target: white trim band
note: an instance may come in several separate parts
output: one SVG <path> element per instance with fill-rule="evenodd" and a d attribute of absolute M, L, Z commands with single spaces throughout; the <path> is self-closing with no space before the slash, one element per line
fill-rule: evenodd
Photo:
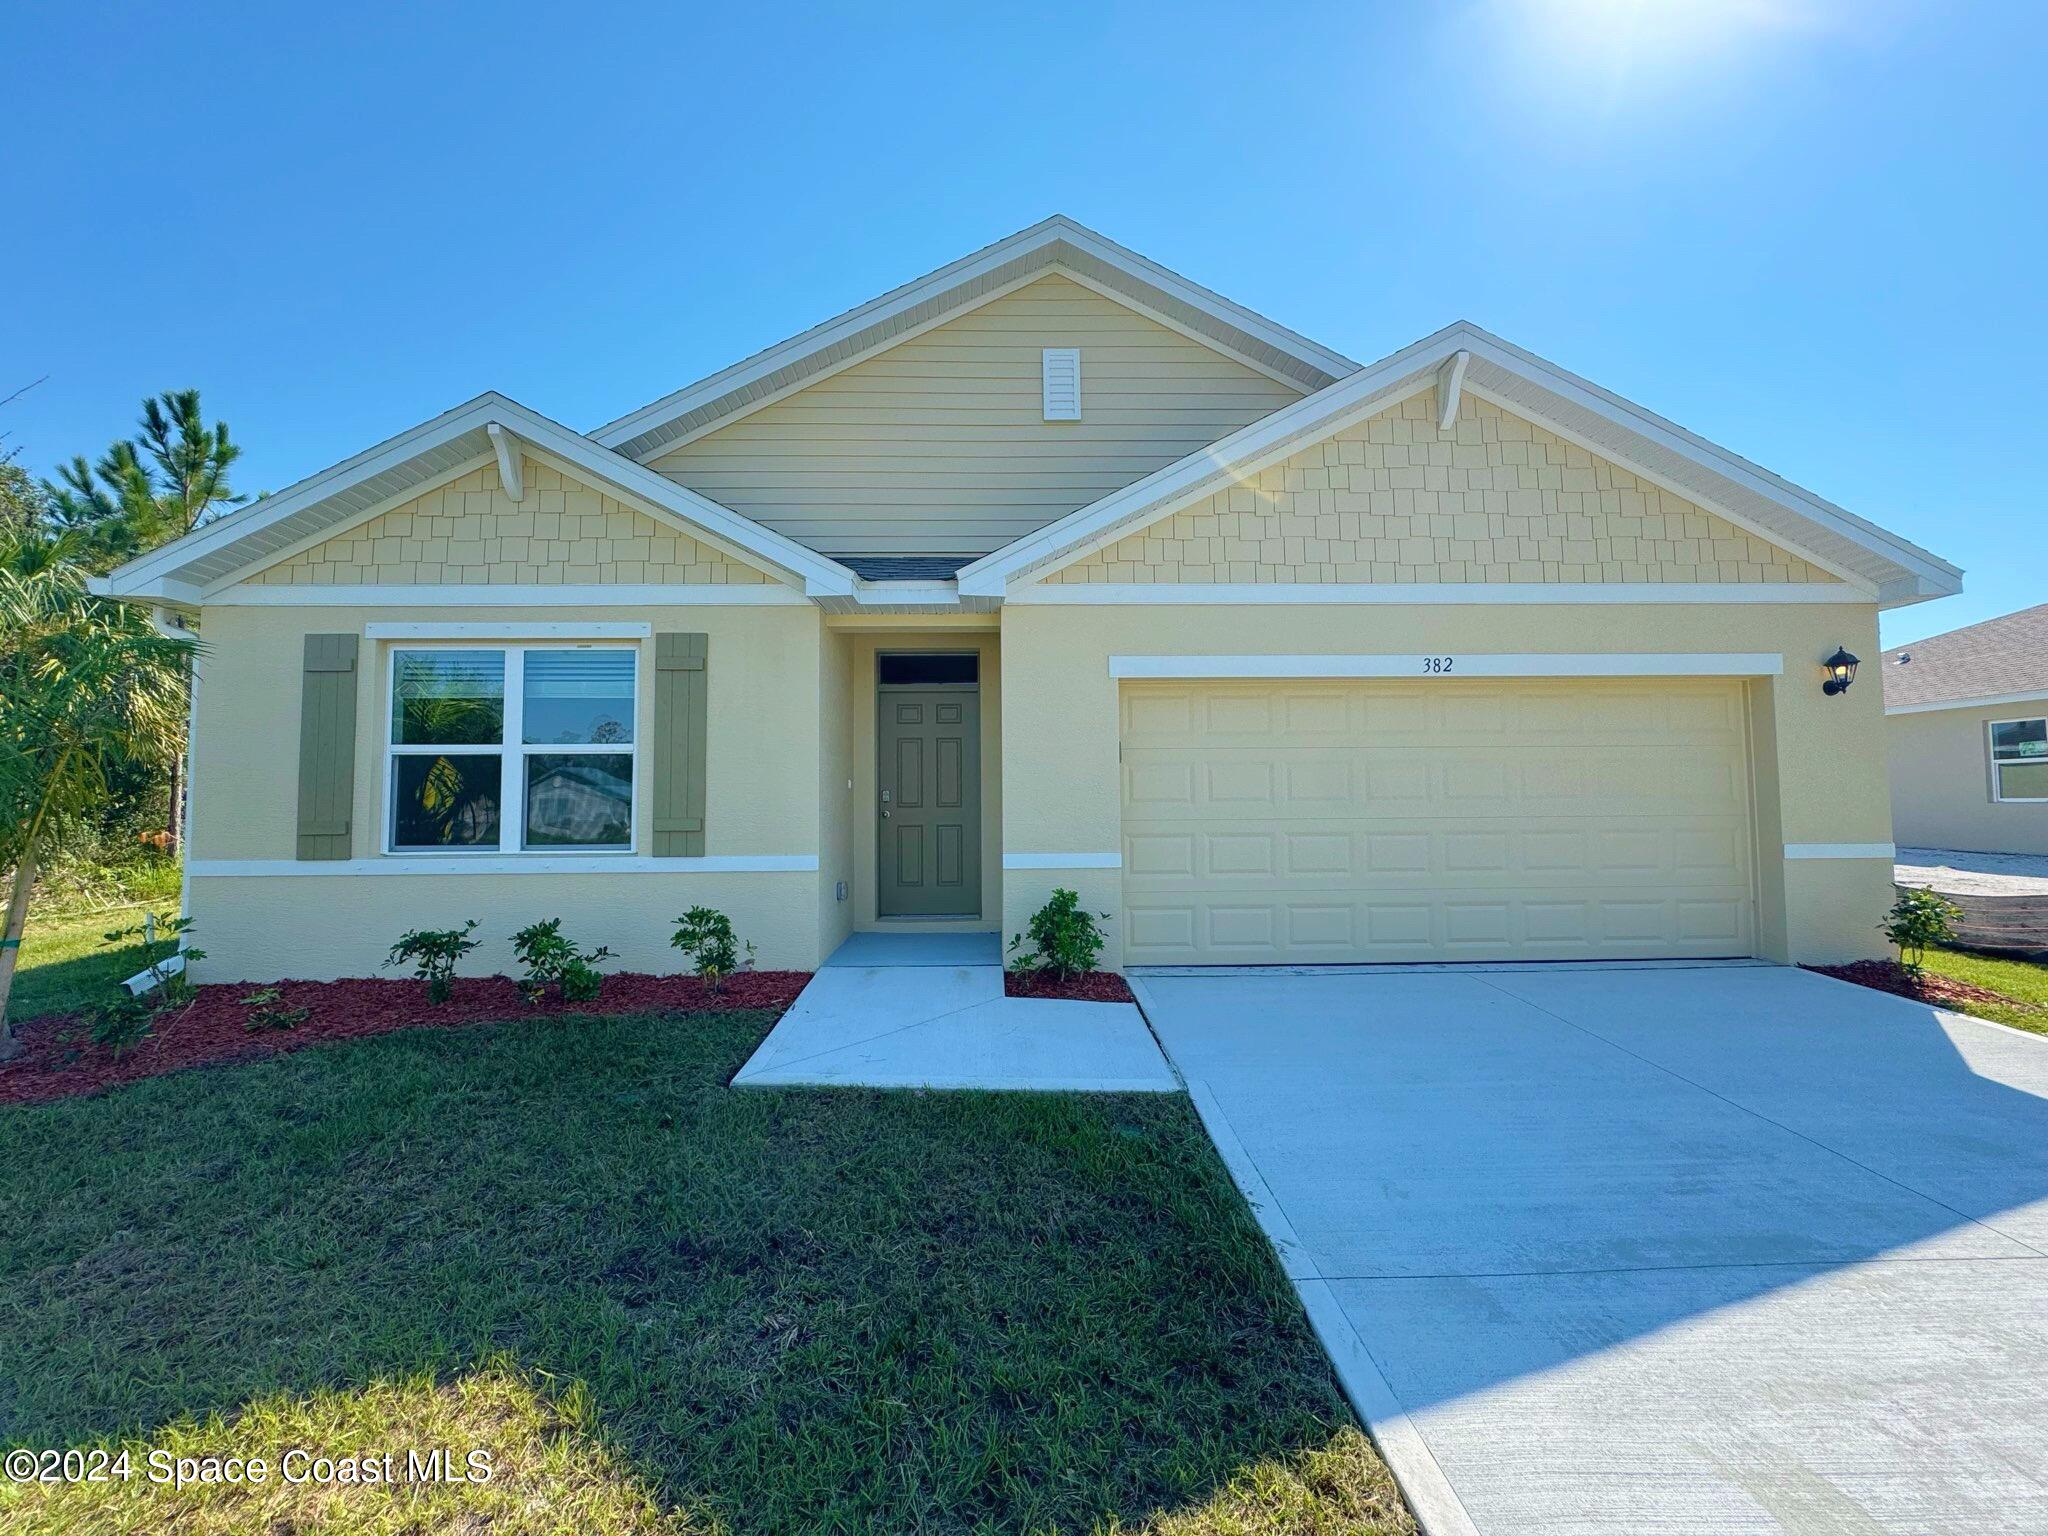
<path fill-rule="evenodd" d="M 1783 857 L 1788 860 L 1880 859 L 1888 861 L 1895 860 L 1897 851 L 1894 843 L 1788 843 L 1783 846 Z"/>
<path fill-rule="evenodd" d="M 1872 596 L 1845 583 L 1793 583 L 1754 585 L 1699 583 L 1297 583 L 1293 584 L 1039 583 L 1008 594 L 1009 605 L 1296 605 L 1333 604 L 1411 605 L 1646 604 L 1871 604 Z"/>
<path fill-rule="evenodd" d="M 1893 706 L 1886 707 L 1885 714 L 1896 715 L 2037 703 L 2048 703 L 2048 693 L 2037 689 L 2020 693 Z"/>
<path fill-rule="evenodd" d="M 1114 679 L 1303 679 L 1408 678 L 1453 682 L 1460 678 L 1507 678 L 1697 676 L 1775 676 L 1783 673 L 1783 656 L 1775 653 L 1621 653 L 1531 654 L 1456 653 L 1435 655 L 1299 655 L 1109 656 L 1109 675 Z"/>
<path fill-rule="evenodd" d="M 188 873 L 197 878 L 323 877 L 333 875 L 416 875 L 668 874 L 816 872 L 821 867 L 817 855 L 737 855 L 659 858 L 621 855 L 545 856 L 472 854 L 446 854 L 420 857 L 399 856 L 328 861 L 195 859 L 188 862 Z"/>
<path fill-rule="evenodd" d="M 1004 852 L 1002 866 L 1006 870 L 1117 869 L 1123 867 L 1120 851 L 1104 852 L 1054 852 L 1038 853 Z"/>
<path fill-rule="evenodd" d="M 645 639 L 651 635 L 651 625 L 643 622 L 587 623 L 526 622 L 522 623 L 443 623 L 371 622 L 364 625 L 364 637 L 371 639 L 544 639 L 617 640 Z"/>
<path fill-rule="evenodd" d="M 351 585 L 337 584 L 278 586 L 244 584 L 201 598 L 200 606 L 257 606 L 548 607 L 581 608 L 605 606 L 809 606 L 809 598 L 781 583 L 730 585 L 704 583 L 688 585 Z"/>

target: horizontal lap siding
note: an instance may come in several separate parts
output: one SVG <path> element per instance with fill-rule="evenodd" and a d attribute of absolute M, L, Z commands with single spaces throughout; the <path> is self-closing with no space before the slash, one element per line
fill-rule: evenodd
<path fill-rule="evenodd" d="M 1038 281 L 662 457 L 653 467 L 684 485 L 827 553 L 985 553 L 1130 483 L 1299 398 L 1298 391 L 1055 275 Z M 1049 346 L 1081 347 L 1084 403 L 1080 422 L 1042 420 L 1041 350 Z"/>

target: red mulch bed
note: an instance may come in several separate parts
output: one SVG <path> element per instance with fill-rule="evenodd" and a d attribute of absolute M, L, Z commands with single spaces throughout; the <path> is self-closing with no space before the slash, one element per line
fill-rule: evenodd
<path fill-rule="evenodd" d="M 1966 1002 L 2014 1006 L 2014 1000 L 1994 991 L 1929 972 L 1915 979 L 1895 962 L 1886 960 L 1866 960 L 1844 965 L 1810 965 L 1803 968 L 1859 985 L 1937 1006 Z"/>
<path fill-rule="evenodd" d="M 240 1000 L 262 989 L 261 984 L 200 985 L 188 1007 L 158 1016 L 151 1035 L 117 1055 L 91 1041 L 88 1021 L 76 1016 L 50 1016 L 18 1024 L 16 1032 L 26 1048 L 21 1056 L 0 1065 L 0 1103 L 32 1103 L 102 1091 L 113 1086 L 192 1067 L 264 1058 L 331 1041 L 363 1038 L 411 1028 L 447 1028 L 534 1015 L 616 1015 L 786 1008 L 809 980 L 809 972 L 747 972 L 729 977 L 722 992 L 712 995 L 696 977 L 606 974 L 596 1001 L 568 1006 L 552 998 L 529 1006 L 512 980 L 502 977 L 457 979 L 447 1003 L 430 1005 L 422 981 L 375 978 L 324 982 L 277 982 L 277 1008 L 308 1007 L 310 1015 L 290 1030 L 251 1032 L 246 1025 L 252 1009 Z"/>
<path fill-rule="evenodd" d="M 1135 1002 L 1134 998 L 1122 975 L 1111 972 L 1093 971 L 1078 974 L 1065 982 L 1048 972 L 1005 972 L 1005 995 L 1016 997 L 1104 1002 Z"/>

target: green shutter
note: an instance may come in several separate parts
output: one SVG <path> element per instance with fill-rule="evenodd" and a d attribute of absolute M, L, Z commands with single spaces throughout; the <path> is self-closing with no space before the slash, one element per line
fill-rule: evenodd
<path fill-rule="evenodd" d="M 657 857 L 702 856 L 705 852 L 705 773 L 708 670 L 706 634 L 668 633 L 655 635 L 653 855 Z"/>
<path fill-rule="evenodd" d="M 301 860 L 345 860 L 351 856 L 351 819 L 353 810 L 359 638 L 353 634 L 307 634 L 304 646 L 296 856 Z"/>

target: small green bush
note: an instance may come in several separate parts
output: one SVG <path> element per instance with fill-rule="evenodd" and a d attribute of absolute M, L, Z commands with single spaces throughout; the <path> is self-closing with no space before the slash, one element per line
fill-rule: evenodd
<path fill-rule="evenodd" d="M 153 1033 L 156 1017 L 163 1008 L 151 996 L 131 996 L 123 990 L 119 995 L 96 1006 L 89 1015 L 90 1035 L 94 1042 L 118 1055 L 147 1039 Z"/>
<path fill-rule="evenodd" d="M 245 1022 L 245 1027 L 250 1033 L 285 1031 L 294 1028 L 310 1016 L 310 1007 L 280 1007 L 281 994 L 277 987 L 266 987 L 243 997 L 238 1001 L 252 1010 Z"/>
<path fill-rule="evenodd" d="M 1109 920 L 1109 913 L 1091 914 L 1080 906 L 1077 892 L 1060 887 L 1028 922 L 1027 931 L 1033 947 L 1024 949 L 1026 934 L 1014 935 L 1009 946 L 1013 972 L 1051 971 L 1063 981 L 1093 970 L 1106 941 L 1097 924 Z"/>
<path fill-rule="evenodd" d="M 462 957 L 479 947 L 479 942 L 468 936 L 479 924 L 472 918 L 461 929 L 439 930 L 410 930 L 393 946 L 384 966 L 411 965 L 415 978 L 426 982 L 429 1003 L 441 1004 L 450 996 L 455 967 Z"/>
<path fill-rule="evenodd" d="M 730 918 L 716 909 L 696 905 L 679 919 L 670 943 L 692 959 L 694 973 L 714 992 L 722 992 L 725 979 L 740 968 L 740 949 Z M 755 949 L 750 942 L 745 948 L 750 961 Z"/>
<path fill-rule="evenodd" d="M 1885 922 L 1879 925 L 1880 931 L 1899 949 L 1901 968 L 1916 977 L 1922 973 L 1926 947 L 1946 945 L 1953 941 L 1953 922 L 1963 915 L 1958 906 L 1938 892 L 1914 887 L 1901 887 Z"/>
<path fill-rule="evenodd" d="M 513 935 L 514 951 L 528 972 L 520 981 L 521 990 L 529 1003 L 539 1003 L 552 984 L 565 1002 L 590 1001 L 598 996 L 602 979 L 594 964 L 612 955 L 607 946 L 584 952 L 561 933 L 561 918 L 539 921 Z"/>

